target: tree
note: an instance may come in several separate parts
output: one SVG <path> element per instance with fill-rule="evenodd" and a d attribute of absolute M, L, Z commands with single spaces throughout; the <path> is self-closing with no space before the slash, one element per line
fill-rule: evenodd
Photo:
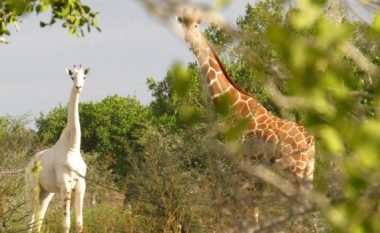
<path fill-rule="evenodd" d="M 35 142 L 35 133 L 33 130 L 26 128 L 27 122 L 27 116 L 14 117 L 8 116 L 2 116 L 0 119 L 0 141 L 2 142 L 0 145 L 0 170 L 11 169 L 15 167 L 19 168 L 18 162 L 23 161 L 27 155 L 34 152 L 35 150 L 34 146 Z"/>
<path fill-rule="evenodd" d="M 149 89 L 152 93 L 153 99 L 149 106 L 153 114 L 158 121 L 157 123 L 160 123 L 171 129 L 182 128 L 196 123 L 205 122 L 209 116 L 206 109 L 210 107 L 205 95 L 204 94 L 205 91 L 202 85 L 199 74 L 197 65 L 192 63 L 185 67 L 178 63 L 173 65 L 167 73 L 166 77 L 161 81 L 157 82 L 151 77 L 147 79 L 147 84 Z"/>
<path fill-rule="evenodd" d="M 14 25 L 18 29 L 18 24 L 22 16 L 34 12 L 38 14 L 44 12 L 51 11 L 51 18 L 49 22 L 40 22 L 40 26 L 43 27 L 54 24 L 58 21 L 61 21 L 64 28 L 68 28 L 69 32 L 78 36 L 84 36 L 84 27 L 86 27 L 88 32 L 94 27 L 99 30 L 98 24 L 99 16 L 98 12 L 93 12 L 89 6 L 82 4 L 80 0 L 66 0 L 62 1 L 50 0 L 2 0 L 0 3 L 0 42 L 8 42 L 3 36 L 5 35 L 9 36 L 10 34 L 9 25 Z"/>
<path fill-rule="evenodd" d="M 14 195 L 18 193 L 23 193 L 23 167 L 29 155 L 35 151 L 35 132 L 32 130 L 27 128 L 27 116 L 14 117 L 8 116 L 1 116 L 0 119 L 0 195 L 0 231 L 4 232 L 8 232 L 16 230 L 20 230 L 23 226 L 20 222 L 23 218 L 24 213 L 19 212 L 15 210 L 15 206 L 21 206 L 24 201 L 24 195 Z M 20 225 L 15 227 L 14 224 Z"/>

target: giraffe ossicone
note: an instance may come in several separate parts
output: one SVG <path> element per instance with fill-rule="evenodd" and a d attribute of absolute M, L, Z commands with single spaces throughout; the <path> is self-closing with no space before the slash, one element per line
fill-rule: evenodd
<path fill-rule="evenodd" d="M 68 233 L 70 228 L 70 205 L 73 193 L 74 197 L 74 207 L 76 227 L 77 232 L 83 232 L 83 201 L 86 187 L 85 178 L 87 167 L 80 153 L 81 137 L 81 132 L 79 118 L 79 111 L 78 107 L 79 101 L 79 96 L 82 90 L 86 76 L 89 72 L 89 68 L 75 67 L 66 70 L 73 82 L 68 105 L 68 116 L 67 123 L 58 140 L 51 148 L 36 153 L 26 168 L 25 174 L 26 190 L 25 188 L 28 210 L 30 215 L 29 220 L 29 232 L 40 232 L 43 220 L 48 206 L 55 193 L 60 193 L 63 208 L 63 228 L 65 233 Z"/>

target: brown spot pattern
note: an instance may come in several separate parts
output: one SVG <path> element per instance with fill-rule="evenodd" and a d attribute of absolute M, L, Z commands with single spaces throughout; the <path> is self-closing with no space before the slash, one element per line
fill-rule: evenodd
<path fill-rule="evenodd" d="M 279 146 L 280 150 L 280 154 L 275 156 L 284 169 L 291 170 L 297 177 L 302 177 L 310 159 L 314 161 L 315 145 L 313 137 L 305 131 L 303 127 L 293 122 L 281 119 L 273 115 L 264 108 L 254 97 L 243 91 L 240 87 L 236 85 L 228 75 L 223 65 L 213 49 L 208 44 L 201 34 L 193 34 L 192 39 L 190 43 L 201 67 L 201 71 L 207 79 L 209 86 L 209 90 L 211 97 L 215 98 L 224 93 L 230 96 L 231 103 L 235 115 L 239 117 L 250 117 L 251 121 L 248 126 L 246 132 L 271 145 Z M 307 172 L 312 176 L 314 168 Z M 195 30 L 191 33 L 200 33 Z M 226 89 L 232 87 L 231 89 Z"/>

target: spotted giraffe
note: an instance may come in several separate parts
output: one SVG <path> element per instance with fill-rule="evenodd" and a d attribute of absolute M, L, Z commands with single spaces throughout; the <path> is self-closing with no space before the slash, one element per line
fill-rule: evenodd
<path fill-rule="evenodd" d="M 272 114 L 253 96 L 242 89 L 231 79 L 215 51 L 209 44 L 197 27 L 200 22 L 200 16 L 196 10 L 190 11 L 184 10 L 183 15 L 177 18 L 184 30 L 185 41 L 189 43 L 192 50 L 195 55 L 202 74 L 205 77 L 211 100 L 216 104 L 226 95 L 230 99 L 231 107 L 233 114 L 237 117 L 249 119 L 249 123 L 247 128 L 243 134 L 243 141 L 248 141 L 248 139 L 253 137 L 268 145 L 279 147 L 278 152 L 273 158 L 274 162 L 278 164 L 284 169 L 289 171 L 297 177 L 307 181 L 310 188 L 313 178 L 315 157 L 315 140 L 313 136 L 304 129 L 304 127 L 294 122 L 280 118 Z"/>

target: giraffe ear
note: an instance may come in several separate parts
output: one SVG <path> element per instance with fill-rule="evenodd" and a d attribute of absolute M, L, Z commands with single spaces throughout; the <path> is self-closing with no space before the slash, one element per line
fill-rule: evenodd
<path fill-rule="evenodd" d="M 86 68 L 84 71 L 85 76 L 86 75 L 90 72 L 90 68 Z"/>
<path fill-rule="evenodd" d="M 73 73 L 70 69 L 66 68 L 67 75 L 68 74 L 71 76 Z"/>

